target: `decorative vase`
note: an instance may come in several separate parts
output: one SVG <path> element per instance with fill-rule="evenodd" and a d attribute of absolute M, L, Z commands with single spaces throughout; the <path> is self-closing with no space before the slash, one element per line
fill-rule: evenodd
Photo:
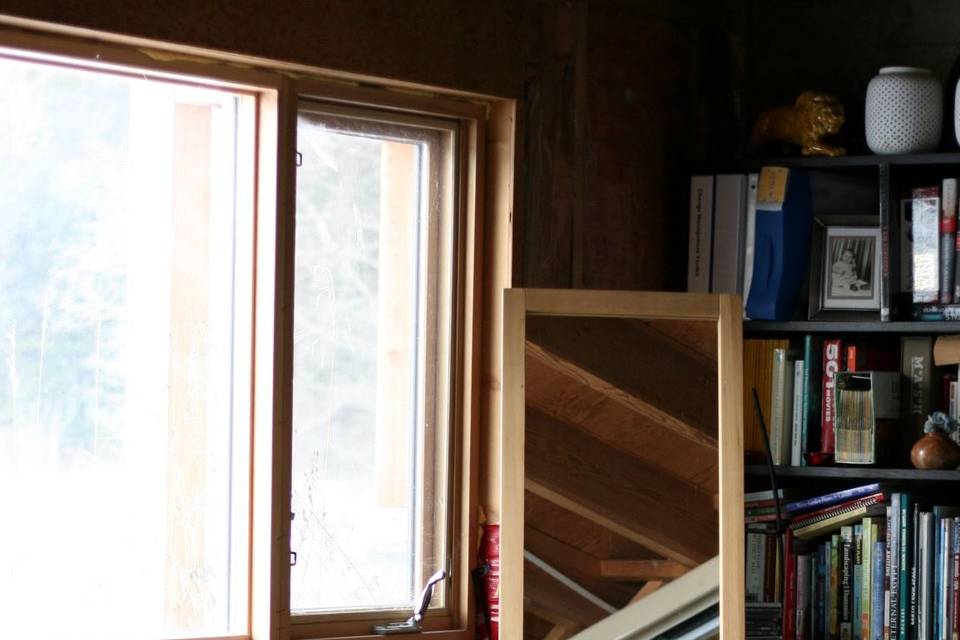
<path fill-rule="evenodd" d="M 943 117 L 943 93 L 939 81 L 926 69 L 907 67 L 884 67 L 869 83 L 866 96 L 865 123 L 867 145 L 875 154 L 895 154 L 928 152 L 936 150 L 940 140 Z"/>
<path fill-rule="evenodd" d="M 960 466 L 960 447 L 944 433 L 937 431 L 926 434 L 918 440 L 912 448 L 910 456 L 912 464 L 919 469 L 954 469 Z"/>

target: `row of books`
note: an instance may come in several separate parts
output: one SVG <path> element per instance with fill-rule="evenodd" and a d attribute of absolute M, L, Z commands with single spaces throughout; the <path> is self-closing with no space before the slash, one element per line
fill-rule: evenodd
<path fill-rule="evenodd" d="M 875 483 L 786 505 L 784 512 L 786 531 L 782 535 L 771 522 L 766 533 L 757 533 L 756 524 L 747 526 L 746 589 L 749 611 L 760 612 L 768 609 L 778 596 L 782 597 L 781 634 L 782 640 L 948 640 L 960 636 L 960 508 L 928 503 L 919 495 L 886 491 Z M 770 538 L 784 547 L 783 566 L 763 555 L 770 544 L 763 539 L 750 543 L 755 537 Z M 769 619 L 760 628 L 748 628 L 748 637 L 773 637 Z M 769 593 L 757 587 L 778 579 L 782 574 L 784 586 Z"/>
<path fill-rule="evenodd" d="M 791 316 L 806 273 L 813 212 L 820 211 L 850 214 L 876 214 L 876 183 L 858 176 L 765 167 L 760 173 L 697 175 L 691 177 L 688 267 L 688 291 L 740 294 L 744 297 L 745 316 L 760 319 L 786 319 Z"/>
<path fill-rule="evenodd" d="M 960 249 L 957 244 L 957 178 L 945 178 L 941 184 L 913 189 L 909 197 L 900 200 L 900 247 L 901 291 L 910 292 L 915 318 L 937 320 L 960 319 L 960 292 L 960 260 L 955 259 Z"/>
<path fill-rule="evenodd" d="M 917 320 L 960 320 L 960 240 L 957 233 L 957 179 L 905 190 L 893 205 L 899 205 L 897 213 L 878 203 L 876 181 L 861 176 L 766 167 L 759 173 L 700 175 L 691 176 L 688 269 L 688 291 L 742 294 L 747 318 L 785 320 L 795 317 L 803 286 L 815 287 L 811 276 L 824 266 L 809 263 L 822 248 L 810 247 L 815 218 L 824 224 L 858 217 L 875 221 L 870 225 L 881 230 L 880 274 L 858 274 L 866 288 L 879 287 L 880 319 L 891 320 L 892 299 Z M 810 306 L 809 314 L 820 312 Z"/>
<path fill-rule="evenodd" d="M 744 438 L 746 450 L 763 452 L 765 448 L 760 429 L 759 417 L 753 409 L 752 389 L 757 390 L 769 436 L 773 463 L 781 465 L 806 466 L 810 452 L 834 456 L 837 462 L 862 464 L 904 462 L 909 449 L 920 436 L 927 416 L 936 408 L 958 416 L 956 366 L 934 368 L 934 339 L 929 336 L 903 336 L 897 341 L 888 337 L 847 339 L 806 334 L 800 343 L 776 339 L 749 339 L 744 341 Z"/>

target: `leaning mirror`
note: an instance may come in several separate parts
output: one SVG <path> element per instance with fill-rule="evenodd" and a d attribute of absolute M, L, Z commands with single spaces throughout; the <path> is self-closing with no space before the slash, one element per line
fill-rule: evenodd
<path fill-rule="evenodd" d="M 514 289 L 505 291 L 504 318 L 502 425 L 500 637 L 506 639 L 743 638 L 741 307 L 738 297 L 700 294 Z"/>

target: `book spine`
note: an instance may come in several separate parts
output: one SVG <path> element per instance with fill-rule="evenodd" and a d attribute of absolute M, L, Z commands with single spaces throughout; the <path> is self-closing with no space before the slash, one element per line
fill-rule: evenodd
<path fill-rule="evenodd" d="M 877 482 L 872 484 L 865 485 L 826 494 L 799 501 L 788 503 L 785 508 L 786 512 L 794 514 L 803 511 L 807 511 L 819 507 L 827 507 L 831 505 L 854 500 L 880 493 L 880 486 Z"/>
<path fill-rule="evenodd" d="M 899 568 L 898 634 L 899 640 L 908 640 L 908 617 L 910 590 L 910 569 L 911 555 L 912 525 L 912 511 L 910 494 L 901 494 L 899 528 L 900 526 L 900 543 L 898 549 L 900 557 Z"/>
<path fill-rule="evenodd" d="M 747 179 L 746 174 L 722 174 L 715 177 L 714 218 L 711 279 L 711 292 L 718 293 L 735 294 L 742 293 L 743 272 L 742 268 L 744 234 L 746 213 Z"/>
<path fill-rule="evenodd" d="M 753 272 L 756 229 L 757 193 L 759 174 L 751 173 L 748 177 L 747 211 L 745 229 L 743 276 L 742 294 L 743 298 L 744 315 L 746 319 L 746 304 L 750 292 Z"/>
<path fill-rule="evenodd" d="M 785 592 L 783 596 L 783 615 L 782 619 L 784 640 L 795 640 L 796 634 L 796 600 L 797 596 L 796 589 L 796 556 L 792 551 L 792 534 L 788 531 L 785 537 L 785 572 L 784 576 Z"/>
<path fill-rule="evenodd" d="M 953 543 L 950 555 L 953 566 L 952 584 L 951 597 L 953 601 L 953 605 L 950 610 L 950 636 L 952 640 L 960 640 L 960 518 L 953 518 L 951 525 L 953 528 Z"/>
<path fill-rule="evenodd" d="M 919 556 L 918 569 L 918 576 L 917 637 L 927 640 L 931 637 L 929 626 L 930 620 L 929 605 L 931 588 L 930 583 L 930 558 L 931 546 L 928 541 L 930 534 L 930 520 L 931 514 L 927 512 L 922 512 L 918 521 L 919 534 L 918 538 L 922 541 L 917 550 Z"/>
<path fill-rule="evenodd" d="M 862 541 L 862 586 L 860 604 L 861 631 L 860 636 L 861 640 L 870 640 L 872 607 L 871 603 L 873 563 L 872 561 L 874 545 L 872 534 L 874 526 L 874 518 L 865 518 L 863 522 Z"/>
<path fill-rule="evenodd" d="M 957 220 L 957 180 L 953 178 L 945 178 L 942 183 L 941 215 L 940 222 L 940 267 L 939 300 L 941 304 L 949 304 L 953 302 L 954 279 L 954 266 Z"/>
<path fill-rule="evenodd" d="M 871 591 L 871 609 L 870 640 L 883 640 L 884 617 L 883 613 L 884 599 L 884 571 L 886 544 L 883 540 L 874 543 L 873 569 Z"/>
<path fill-rule="evenodd" d="M 913 249 L 912 266 L 913 304 L 933 303 L 939 300 L 939 240 L 940 196 L 939 187 L 927 187 L 929 188 L 914 189 L 912 211 Z"/>
<path fill-rule="evenodd" d="M 804 413 L 803 406 L 804 374 L 804 370 L 805 364 L 804 360 L 799 359 L 794 362 L 793 411 L 792 422 L 791 466 L 800 466 L 803 458 L 804 445 L 802 427 Z"/>
<path fill-rule="evenodd" d="M 840 592 L 840 567 L 842 556 L 841 546 L 842 542 L 839 534 L 834 534 L 831 538 L 831 575 L 830 579 L 831 591 L 831 598 L 829 603 L 830 621 L 830 632 L 829 637 L 833 640 L 839 640 L 839 611 L 841 599 Z"/>
<path fill-rule="evenodd" d="M 920 535 L 919 524 L 920 515 L 918 505 L 914 504 L 912 515 L 912 525 L 913 535 L 911 541 L 913 553 L 910 568 L 910 596 L 908 618 L 909 637 L 915 638 L 917 633 L 918 621 L 918 599 L 919 595 L 918 576 L 919 555 L 917 551 L 919 548 L 919 539 Z"/>
<path fill-rule="evenodd" d="M 803 453 L 820 451 L 820 427 L 821 404 L 820 405 L 822 371 L 821 367 L 822 339 L 808 334 L 804 339 L 804 372 L 802 438 Z M 801 465 L 807 465 L 805 456 L 801 455 Z"/>
<path fill-rule="evenodd" d="M 851 608 L 852 630 L 852 637 L 858 639 L 861 637 L 861 606 L 863 570 L 863 526 L 861 524 L 853 526 L 854 534 L 853 549 L 852 553 L 853 557 L 852 579 L 853 585 L 853 595 Z"/>
<path fill-rule="evenodd" d="M 892 497 L 890 516 L 888 520 L 891 524 L 889 532 L 892 537 L 888 537 L 888 543 L 890 551 L 889 589 L 890 593 L 889 600 L 889 640 L 899 640 L 899 609 L 900 593 L 899 589 L 900 575 L 900 554 L 899 550 L 900 532 L 899 524 L 900 516 L 900 498 L 902 494 L 896 493 Z"/>
<path fill-rule="evenodd" d="M 758 533 L 748 533 L 747 536 L 745 553 L 746 561 L 745 598 L 747 602 L 756 602 L 760 601 L 760 597 L 762 576 L 760 568 L 760 557 L 763 550 L 761 546 L 763 535 Z"/>
<path fill-rule="evenodd" d="M 890 197 L 879 197 L 878 213 L 881 237 L 880 249 L 881 253 L 881 271 L 879 280 L 880 318 L 882 322 L 890 321 L 894 315 L 893 298 L 891 290 L 895 275 L 896 267 L 891 261 L 891 222 Z M 881 164 L 879 168 L 879 184 L 884 185 L 889 185 L 891 181 L 889 164 Z"/>
<path fill-rule="evenodd" d="M 840 640 L 852 640 L 852 609 L 853 587 L 853 554 L 854 550 L 853 529 L 849 526 L 843 526 L 841 530 L 841 545 L 840 608 Z"/>
<path fill-rule="evenodd" d="M 712 236 L 714 177 L 710 175 L 691 176 L 689 215 L 688 279 L 687 288 L 690 292 L 709 293 L 710 275 Z"/>
<path fill-rule="evenodd" d="M 813 633 L 813 640 L 826 640 L 825 605 L 827 598 L 827 591 L 828 583 L 826 567 L 828 565 L 829 549 L 829 543 L 825 543 L 818 546 L 816 573 L 817 582 L 814 596 L 813 609 L 814 616 L 812 625 Z"/>
<path fill-rule="evenodd" d="M 810 596 L 809 586 L 810 582 L 810 566 L 811 556 L 808 554 L 802 554 L 797 556 L 797 571 L 796 575 L 797 587 L 797 595 L 795 629 L 795 640 L 807 640 L 809 631 L 807 623 L 809 610 Z"/>
<path fill-rule="evenodd" d="M 823 346 L 822 375 L 821 439 L 821 452 L 826 453 L 835 453 L 835 410 L 836 388 L 836 374 L 839 370 L 841 342 L 839 339 L 824 340 Z"/>
<path fill-rule="evenodd" d="M 953 297 L 954 301 L 960 301 L 960 234 L 955 234 L 954 254 L 954 284 Z"/>
<path fill-rule="evenodd" d="M 773 354 L 772 368 L 771 411 L 769 426 L 770 430 L 770 446 L 773 463 L 779 465 L 783 464 L 785 444 L 783 440 L 784 431 L 783 427 L 785 410 L 785 402 L 786 354 L 787 350 L 783 348 L 775 348 Z"/>

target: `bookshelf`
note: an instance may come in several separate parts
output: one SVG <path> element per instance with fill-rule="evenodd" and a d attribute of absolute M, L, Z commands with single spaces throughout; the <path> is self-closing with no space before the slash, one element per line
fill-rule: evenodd
<path fill-rule="evenodd" d="M 736 171 L 751 172 L 770 165 L 875 178 L 877 197 L 877 222 L 886 227 L 889 239 L 886 250 L 891 297 L 891 314 L 888 320 L 850 313 L 849 319 L 831 314 L 828 320 L 796 319 L 805 315 L 806 300 L 801 300 L 795 319 L 784 321 L 744 321 L 743 337 L 748 340 L 777 341 L 803 353 L 804 337 L 813 336 L 821 340 L 841 338 L 844 345 L 857 342 L 879 344 L 881 349 L 898 349 L 902 339 L 932 338 L 946 334 L 960 334 L 960 321 L 913 320 L 909 296 L 898 295 L 900 278 L 899 231 L 899 201 L 910 188 L 939 183 L 946 177 L 960 177 L 960 153 L 934 153 L 891 156 L 872 156 L 772 158 L 744 160 L 734 164 Z M 876 483 L 880 485 L 890 501 L 895 493 L 898 501 L 922 505 L 912 514 L 917 526 L 925 511 L 932 527 L 942 525 L 951 531 L 944 542 L 930 534 L 937 544 L 950 545 L 950 568 L 941 569 L 939 556 L 929 567 L 939 581 L 944 574 L 952 582 L 954 555 L 960 547 L 950 536 L 960 536 L 960 520 L 954 521 L 953 516 L 933 513 L 934 505 L 939 509 L 960 505 L 960 470 L 926 470 L 895 466 L 797 466 L 779 465 L 774 467 L 778 487 L 788 493 L 788 501 L 823 495 Z M 783 609 L 781 624 L 792 621 L 785 633 L 807 638 L 816 636 L 808 625 L 801 635 L 796 626 L 805 615 L 806 625 L 816 624 L 816 577 L 805 585 L 806 593 L 799 596 L 799 578 L 781 566 L 780 571 L 788 572 L 778 597 L 781 605 L 792 602 L 791 606 Z M 817 571 L 818 549 L 832 540 L 836 545 L 836 531 L 805 541 L 792 549 L 794 564 L 799 556 L 806 555 L 806 575 Z M 750 602 L 752 554 L 759 543 L 754 542 L 753 552 L 748 539 L 747 554 L 747 638 L 763 636 L 764 622 L 756 622 L 763 611 Z M 763 464 L 749 464 L 744 467 L 746 492 L 770 490 L 769 468 Z M 922 553 L 947 554 L 946 546 L 934 552 L 918 537 L 912 542 L 903 543 L 898 537 L 898 545 L 904 545 L 914 571 L 919 571 Z M 929 616 L 941 616 L 940 625 L 955 625 L 959 616 L 939 601 L 922 605 Z M 945 370 L 933 367 L 932 362 L 927 365 L 934 386 L 931 390 L 932 408 L 941 409 L 941 378 Z M 910 619 L 910 607 L 920 608 L 920 595 L 908 591 L 906 599 L 907 624 L 918 625 Z M 862 529 L 869 526 L 865 517 L 842 526 Z M 747 534 L 756 538 L 758 524 L 748 517 Z M 937 587 L 946 591 L 943 602 L 953 597 L 957 587 L 949 585 Z M 903 408 L 898 421 L 898 428 L 909 429 Z M 907 464 L 902 443 L 898 443 L 899 464 Z M 745 503 L 746 515 L 760 512 Z M 785 535 L 788 519 L 776 536 Z M 744 404 L 745 415 L 753 409 L 752 404 Z M 851 571 L 864 569 L 851 561 Z M 797 606 L 810 608 L 797 616 Z M 881 514 L 872 521 L 885 522 Z M 908 529 L 902 534 L 909 537 L 913 535 Z M 916 630 L 910 627 L 907 637 Z"/>

